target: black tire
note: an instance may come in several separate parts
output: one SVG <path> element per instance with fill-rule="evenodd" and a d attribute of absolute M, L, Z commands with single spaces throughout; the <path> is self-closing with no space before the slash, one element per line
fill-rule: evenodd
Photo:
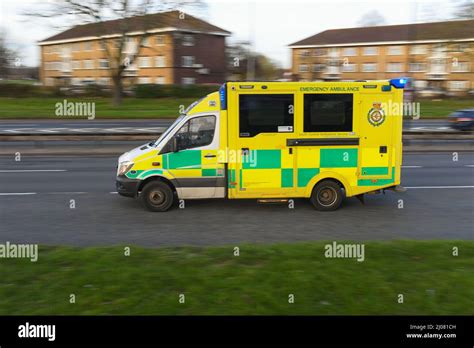
<path fill-rule="evenodd" d="M 337 210 L 340 206 L 342 202 L 343 197 L 343 193 L 341 188 L 339 184 L 334 181 L 330 180 L 323 180 L 316 185 L 313 189 L 310 200 L 313 205 L 317 210 L 322 211 L 332 211 Z"/>
<path fill-rule="evenodd" d="M 151 181 L 144 186 L 140 194 L 140 198 L 143 204 L 149 211 L 158 212 L 164 212 L 170 209 L 174 202 L 174 195 L 173 191 L 168 184 L 160 181 Z"/>

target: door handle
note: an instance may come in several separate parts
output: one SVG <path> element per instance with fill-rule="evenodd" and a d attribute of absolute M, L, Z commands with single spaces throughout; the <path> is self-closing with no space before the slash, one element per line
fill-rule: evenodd
<path fill-rule="evenodd" d="M 207 154 L 203 157 L 208 158 L 214 158 L 217 156 L 213 154 Z"/>

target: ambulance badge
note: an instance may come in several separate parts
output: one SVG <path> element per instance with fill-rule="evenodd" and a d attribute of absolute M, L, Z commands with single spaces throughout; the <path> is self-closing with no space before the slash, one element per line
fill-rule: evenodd
<path fill-rule="evenodd" d="M 384 111 L 382 108 L 381 102 L 373 102 L 373 107 L 369 110 L 368 115 L 368 121 L 372 126 L 377 127 L 381 125 L 385 120 L 386 116 Z"/>

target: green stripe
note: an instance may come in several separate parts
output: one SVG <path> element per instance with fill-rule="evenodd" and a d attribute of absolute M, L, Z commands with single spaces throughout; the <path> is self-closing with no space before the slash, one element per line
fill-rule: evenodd
<path fill-rule="evenodd" d="M 125 175 L 127 178 L 134 179 L 138 177 L 143 171 L 144 170 L 133 170 L 134 173 L 132 173 L 132 171 L 127 172 Z"/>
<path fill-rule="evenodd" d="M 288 188 L 293 187 L 293 169 L 282 169 L 281 172 L 281 187 L 284 188 Z"/>
<path fill-rule="evenodd" d="M 358 150 L 353 148 L 348 148 L 344 149 L 320 149 L 320 168 L 334 168 L 353 167 L 357 167 L 358 161 Z"/>
<path fill-rule="evenodd" d="M 314 176 L 319 174 L 320 170 L 319 168 L 299 168 L 298 171 L 298 187 L 306 187 L 309 182 Z"/>
<path fill-rule="evenodd" d="M 251 154 L 242 157 L 242 169 L 281 169 L 281 150 L 253 150 Z M 250 161 L 254 161 L 253 163 Z"/>
<path fill-rule="evenodd" d="M 389 168 L 387 167 L 362 167 L 362 175 L 388 175 L 389 171 Z"/>
<path fill-rule="evenodd" d="M 147 170 L 140 174 L 138 178 L 141 179 L 145 179 L 147 177 L 154 175 L 161 175 L 163 174 L 163 170 L 159 169 L 153 169 L 151 170 Z"/>
<path fill-rule="evenodd" d="M 202 169 L 202 176 L 205 177 L 213 177 L 217 176 L 217 169 Z"/>

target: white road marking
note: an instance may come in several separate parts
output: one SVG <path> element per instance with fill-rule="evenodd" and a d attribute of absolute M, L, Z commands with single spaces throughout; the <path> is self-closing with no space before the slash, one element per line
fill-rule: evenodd
<path fill-rule="evenodd" d="M 416 186 L 412 187 L 404 187 L 407 189 L 457 189 L 474 188 L 474 186 Z"/>
<path fill-rule="evenodd" d="M 474 167 L 474 165 L 464 165 L 467 167 Z"/>
<path fill-rule="evenodd" d="M 118 192 L 108 192 L 111 194 L 118 194 Z"/>
<path fill-rule="evenodd" d="M 30 195 L 34 195 L 38 193 L 35 192 L 28 192 L 24 193 L 0 193 L 0 196 L 9 196 Z"/>
<path fill-rule="evenodd" d="M 64 169 L 37 169 L 33 170 L 0 170 L 0 173 L 18 173 L 35 172 L 65 172 L 68 170 Z"/>

